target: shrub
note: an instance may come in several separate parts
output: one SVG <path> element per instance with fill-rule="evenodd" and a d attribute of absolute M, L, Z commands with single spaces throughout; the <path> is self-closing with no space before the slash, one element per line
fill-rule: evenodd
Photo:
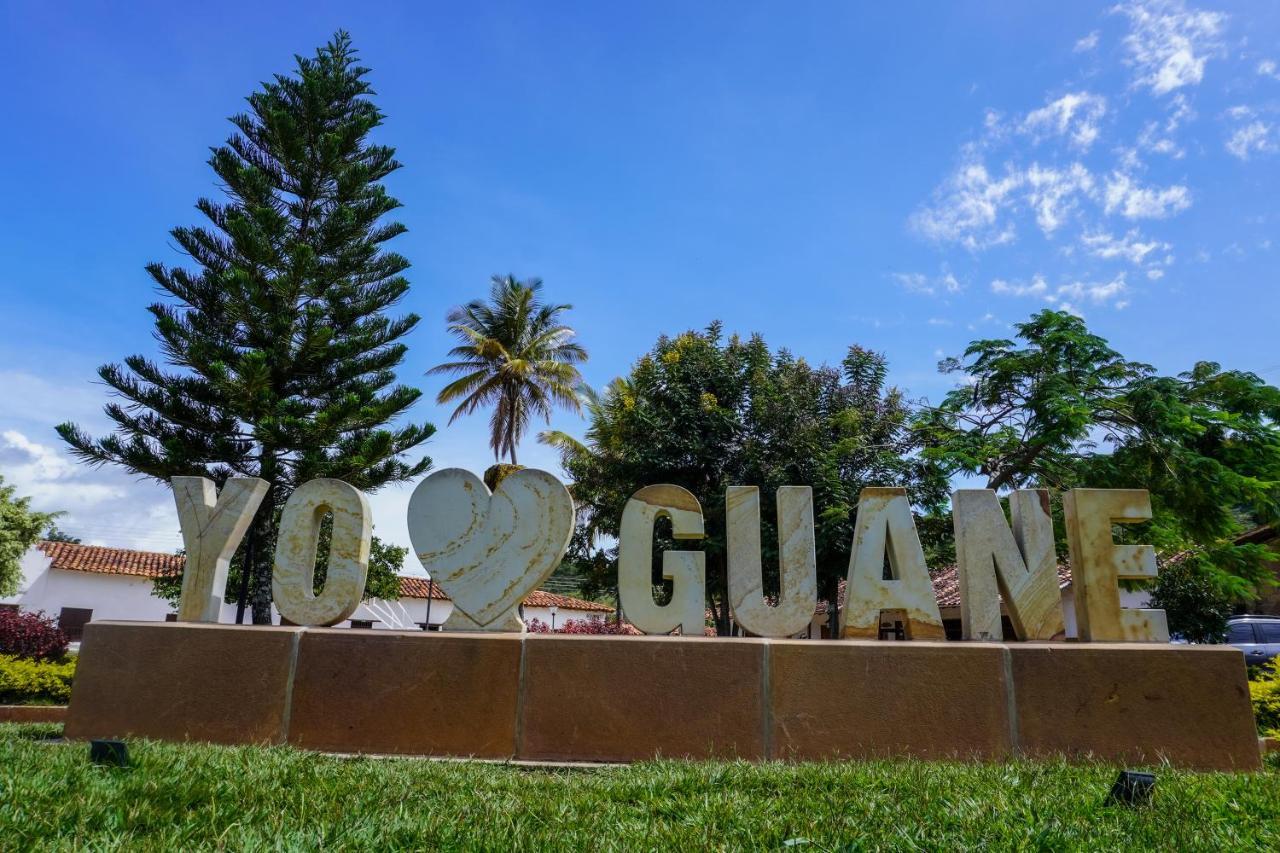
<path fill-rule="evenodd" d="M 1250 693 L 1256 722 L 1261 736 L 1280 737 L 1280 667 L 1255 670 L 1255 676 L 1249 683 Z"/>
<path fill-rule="evenodd" d="M 74 658 L 57 661 L 45 661 L 0 654 L 0 704 L 66 704 L 69 700 L 76 663 Z"/>
<path fill-rule="evenodd" d="M 628 623 L 598 618 L 588 618 L 586 619 L 567 619 L 554 629 L 554 633 L 594 635 L 637 635 L 639 631 Z M 536 618 L 532 618 L 526 624 L 527 630 L 532 633 L 553 633 L 549 625 Z"/>
<path fill-rule="evenodd" d="M 0 612 L 0 654 L 39 660 L 60 660 L 66 655 L 69 640 L 53 620 L 40 612 L 26 612 L 6 610 Z"/>

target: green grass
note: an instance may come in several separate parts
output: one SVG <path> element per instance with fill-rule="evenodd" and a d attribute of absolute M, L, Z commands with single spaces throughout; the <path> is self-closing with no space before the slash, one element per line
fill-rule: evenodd
<path fill-rule="evenodd" d="M 1280 849 L 1280 763 L 1260 774 L 1199 774 L 1160 769 L 1153 804 L 1137 809 L 1103 805 L 1115 767 L 1021 763 L 979 765 L 904 761 L 791 765 L 777 764 L 654 762 L 619 769 L 537 770 L 482 763 L 333 758 L 282 748 L 226 748 L 131 742 L 134 767 L 127 770 L 93 767 L 87 760 L 87 746 L 41 743 L 57 726 L 0 726 L 0 847 L 6 850 L 63 848 L 198 849 L 575 849 L 776 849 L 797 838 L 788 849 L 930 849 L 986 846 L 1001 849 Z"/>

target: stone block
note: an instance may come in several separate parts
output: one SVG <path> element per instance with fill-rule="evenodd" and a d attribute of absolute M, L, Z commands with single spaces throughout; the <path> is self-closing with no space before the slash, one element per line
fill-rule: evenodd
<path fill-rule="evenodd" d="M 1154 763 L 1166 759 L 1175 766 L 1209 770 L 1257 769 L 1260 761 L 1242 653 L 1228 646 L 1082 644 L 1009 644 L 1017 720 L 1016 734 L 1021 752 L 1034 758 L 1061 754 L 1073 759 L 1094 758 L 1113 762 Z"/>
<path fill-rule="evenodd" d="M 764 755 L 763 671 L 766 641 L 750 639 L 687 639 L 672 637 L 606 637 L 526 635 L 519 758 L 534 760 L 622 761 L 667 757 L 763 759 Z"/>
<path fill-rule="evenodd" d="M 65 721 L 68 706 L 36 705 L 0 705 L 0 723 L 56 723 Z"/>
<path fill-rule="evenodd" d="M 995 645 L 915 641 L 908 642 L 862 641 L 819 642 L 798 640 L 772 642 L 768 661 L 770 758 L 796 760 L 897 757 L 1002 759 L 1013 754 L 1003 649 Z"/>
<path fill-rule="evenodd" d="M 85 628 L 64 734 L 73 739 L 143 737 L 172 741 L 203 741 L 227 744 L 275 744 L 283 741 L 287 716 L 288 688 L 299 629 L 261 626 L 221 626 L 205 623 L 90 622 Z"/>
<path fill-rule="evenodd" d="M 515 754 L 516 709 L 520 671 L 521 637 L 517 634 L 451 634 L 431 632 L 396 632 L 380 630 L 310 629 L 302 636 L 293 689 L 289 742 L 303 748 L 344 752 L 509 758 Z"/>

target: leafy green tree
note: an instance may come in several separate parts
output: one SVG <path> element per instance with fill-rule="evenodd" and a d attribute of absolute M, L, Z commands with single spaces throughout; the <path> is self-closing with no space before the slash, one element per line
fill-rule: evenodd
<path fill-rule="evenodd" d="M 400 206 L 381 182 L 399 167 L 392 148 L 371 143 L 368 136 L 384 120 L 348 35 L 340 32 L 312 58 L 298 57 L 294 76 L 278 75 L 248 98 L 249 112 L 230 119 L 237 130 L 208 160 L 229 199 L 224 204 L 201 198 L 197 205 L 210 227 L 179 227 L 170 235 L 196 265 L 194 269 L 149 265 L 148 274 L 173 299 L 150 306 L 167 369 L 140 354 L 100 368 L 99 375 L 121 400 L 105 406 L 116 433 L 96 440 L 68 422 L 57 429 L 81 459 L 91 464 L 111 463 L 164 482 L 177 475 L 203 475 L 221 485 L 232 476 L 257 476 L 271 486 L 246 539 L 251 564 L 249 591 L 255 623 L 270 620 L 272 551 L 279 509 L 297 485 L 318 477 L 339 478 L 367 491 L 421 475 L 431 461 L 402 459 L 434 432 L 430 424 L 387 427 L 419 399 L 419 390 L 396 384 L 394 370 L 406 353 L 402 339 L 419 321 L 416 315 L 391 316 L 387 313 L 407 292 L 406 259 L 383 246 L 406 229 L 384 217 Z"/>
<path fill-rule="evenodd" d="M 1102 338 L 1090 332 L 1081 318 L 1063 312 L 1043 311 L 1015 327 L 1019 340 L 978 340 L 969 345 L 963 360 L 951 359 L 939 365 L 944 372 L 965 374 L 969 382 L 948 394 L 939 406 L 921 410 L 915 426 L 926 447 L 925 454 L 951 473 L 984 478 L 989 489 L 1043 487 L 1062 491 L 1077 487 L 1149 489 L 1153 507 L 1153 522 L 1125 534 L 1151 543 L 1168 555 L 1192 548 L 1210 548 L 1214 559 L 1204 565 L 1220 589 L 1232 596 L 1247 596 L 1266 578 L 1262 551 L 1229 542 L 1242 528 L 1241 518 L 1268 523 L 1280 516 L 1280 391 L 1250 373 L 1224 370 L 1206 361 L 1175 377 L 1157 375 L 1151 366 L 1125 359 Z"/>
<path fill-rule="evenodd" d="M 43 538 L 48 541 L 75 544 L 80 544 L 82 540 L 60 529 L 55 523 L 51 523 Z"/>
<path fill-rule="evenodd" d="M 886 366 L 882 356 L 853 346 L 840 368 L 814 367 L 784 351 L 773 354 L 761 337 L 723 339 L 718 322 L 705 331 L 661 338 L 624 379 L 613 382 L 602 395 L 587 399 L 589 426 L 581 443 L 559 433 L 545 433 L 542 440 L 560 448 L 583 519 L 577 547 L 599 535 L 616 537 L 625 502 L 641 486 L 665 482 L 687 487 L 701 502 L 706 519 L 707 602 L 720 633 L 729 630 L 724 502 L 728 485 L 757 485 L 762 491 L 762 539 L 766 584 L 777 590 L 776 489 L 783 484 L 813 486 L 820 593 L 830 601 L 847 569 L 857 500 L 864 485 L 904 485 L 918 505 L 939 506 L 945 494 L 945 478 L 913 453 L 908 407 L 900 391 L 885 386 Z M 616 572 L 616 551 L 577 554 L 577 564 L 591 573 Z"/>
<path fill-rule="evenodd" d="M 0 475 L 0 597 L 16 594 L 21 577 L 20 560 L 28 549 L 40 539 L 41 534 L 58 514 L 37 512 L 30 509 L 30 497 L 16 497 L 14 487 L 5 485 Z"/>
<path fill-rule="evenodd" d="M 371 542 L 370 558 L 363 599 L 397 600 L 400 596 L 399 578 L 408 548 L 387 544 L 374 535 Z M 322 589 L 327 573 L 331 531 L 331 522 L 322 523 L 317 549 L 314 590 L 318 594 Z M 182 574 L 153 578 L 152 594 L 168 602 L 176 609 L 181 599 Z M 223 600 L 230 603 L 238 603 L 243 582 L 244 552 L 239 552 L 232 558 Z"/>
<path fill-rule="evenodd" d="M 1227 548 L 1224 553 L 1214 554 L 1199 550 L 1190 551 L 1164 562 L 1151 593 L 1151 606 L 1165 611 L 1170 634 L 1196 643 L 1221 643 L 1227 631 L 1227 621 L 1233 612 L 1233 599 L 1218 580 L 1220 573 L 1214 569 L 1223 561 L 1236 558 L 1235 549 Z"/>
<path fill-rule="evenodd" d="M 505 453 L 513 466 L 517 464 L 517 447 L 534 415 L 549 421 L 554 405 L 580 412 L 581 406 L 576 390 L 582 381 L 577 365 L 586 361 L 587 353 L 574 339 L 575 331 L 562 322 L 562 316 L 572 305 L 544 303 L 540 297 L 543 283 L 537 278 L 520 282 L 510 275 L 492 277 L 489 300 L 475 300 L 448 313 L 448 329 L 461 343 L 449 352 L 450 360 L 431 369 L 427 375 L 452 374 L 461 376 L 443 388 L 436 399 L 440 404 L 458 403 L 449 423 L 482 407 L 494 407 L 490 422 L 490 445 L 498 462 Z"/>

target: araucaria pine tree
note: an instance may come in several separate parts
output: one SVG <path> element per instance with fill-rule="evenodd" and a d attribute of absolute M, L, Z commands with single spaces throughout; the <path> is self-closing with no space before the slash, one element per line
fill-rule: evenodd
<path fill-rule="evenodd" d="M 197 266 L 190 269 L 152 263 L 146 271 L 173 298 L 150 306 L 165 366 L 139 354 L 100 368 L 99 375 L 122 399 L 105 407 L 116 428 L 113 435 L 94 439 L 69 422 L 57 429 L 81 459 L 93 464 L 111 463 L 164 482 L 177 475 L 202 475 L 222 485 L 231 476 L 258 476 L 272 486 L 248 536 L 253 621 L 270 620 L 272 552 L 278 510 L 295 487 L 316 477 L 337 477 L 367 491 L 422 474 L 431 460 L 403 458 L 435 431 L 431 425 L 388 426 L 414 404 L 421 392 L 396 383 L 394 371 L 407 349 L 401 341 L 420 318 L 387 314 L 408 289 L 405 258 L 382 247 L 406 228 L 383 218 L 399 206 L 381 182 L 399 166 L 392 148 L 371 143 L 368 134 L 384 120 L 347 34 L 340 32 L 312 58 L 298 57 L 295 75 L 278 75 L 248 98 L 249 112 L 231 118 L 237 130 L 209 161 L 228 197 L 224 204 L 202 198 L 196 205 L 210 225 L 172 230 L 172 237 Z"/>

